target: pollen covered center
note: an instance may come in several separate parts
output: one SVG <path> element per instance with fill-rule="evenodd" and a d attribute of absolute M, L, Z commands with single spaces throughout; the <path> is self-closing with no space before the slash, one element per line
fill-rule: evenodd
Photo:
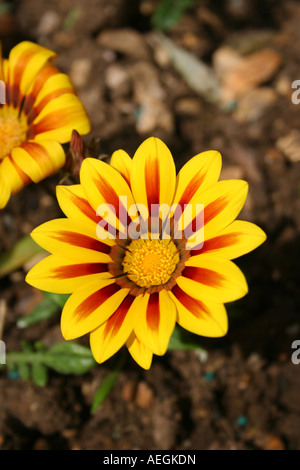
<path fill-rule="evenodd" d="M 27 123 L 25 117 L 21 115 L 19 118 L 18 111 L 14 109 L 3 107 L 0 111 L 0 139 L 1 143 L 0 154 L 0 160 L 7 156 L 9 156 L 14 148 L 19 146 L 21 144 L 26 140 L 27 127 Z"/>
<path fill-rule="evenodd" d="M 126 254 L 123 260 L 123 268 L 128 278 L 135 282 L 138 286 L 148 288 L 152 286 L 162 285 L 168 282 L 179 261 L 179 254 L 173 240 L 147 239 L 139 239 L 131 242 L 127 249 Z"/>

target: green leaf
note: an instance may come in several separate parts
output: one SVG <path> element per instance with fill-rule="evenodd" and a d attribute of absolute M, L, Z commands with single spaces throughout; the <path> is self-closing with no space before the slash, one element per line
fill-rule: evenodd
<path fill-rule="evenodd" d="M 27 380 L 29 380 L 31 375 L 30 368 L 28 364 L 22 362 L 18 364 L 18 371 L 22 379 Z"/>
<path fill-rule="evenodd" d="M 104 401 L 114 386 L 117 380 L 120 371 L 123 366 L 125 360 L 125 356 L 121 356 L 121 358 L 115 369 L 110 372 L 103 380 L 96 392 L 93 398 L 93 401 L 91 407 L 91 413 L 95 413 L 95 412 Z"/>
<path fill-rule="evenodd" d="M 118 371 L 112 371 L 104 378 L 101 384 L 97 390 L 94 396 L 93 401 L 91 408 L 91 413 L 94 413 L 104 401 L 108 395 L 115 384 L 118 376 Z"/>
<path fill-rule="evenodd" d="M 48 350 L 43 359 L 43 363 L 60 373 L 67 374 L 74 374 L 79 375 L 83 374 L 92 368 L 96 363 L 90 350 L 88 347 L 74 343 L 65 342 L 55 345 Z"/>
<path fill-rule="evenodd" d="M 152 17 L 152 23 L 154 28 L 163 31 L 169 30 L 175 26 L 179 23 L 186 10 L 190 8 L 196 4 L 196 0 L 161 0 Z"/>
<path fill-rule="evenodd" d="M 17 326 L 20 328 L 25 328 L 31 325 L 47 319 L 54 315 L 58 311 L 58 307 L 56 303 L 53 303 L 53 301 L 47 298 L 45 298 L 35 307 L 29 315 L 24 316 L 17 321 Z"/>
<path fill-rule="evenodd" d="M 35 351 L 31 344 L 26 342 L 23 351 L 10 351 L 6 356 L 6 361 L 8 369 L 17 368 L 23 370 L 24 378 L 28 378 L 28 372 L 27 365 L 31 365 L 32 379 L 39 385 L 46 384 L 48 376 L 46 366 L 56 371 L 63 374 L 74 374 L 78 375 L 83 374 L 90 370 L 96 363 L 89 348 L 85 346 L 69 342 L 65 342 L 57 344 L 48 349 L 41 343 L 35 343 Z"/>
<path fill-rule="evenodd" d="M 187 351 L 192 350 L 204 350 L 195 339 L 197 335 L 194 335 L 188 332 L 177 325 L 176 326 L 170 339 L 168 350 L 183 350 Z"/>
<path fill-rule="evenodd" d="M 32 365 L 32 379 L 35 384 L 42 387 L 46 385 L 48 381 L 48 373 L 47 368 L 42 364 L 37 362 Z"/>
<path fill-rule="evenodd" d="M 39 254 L 46 253 L 40 246 L 35 243 L 33 239 L 29 236 L 25 236 L 18 241 L 9 251 L 3 253 L 0 257 L 0 278 L 20 268 L 27 262 L 37 255 Z"/>

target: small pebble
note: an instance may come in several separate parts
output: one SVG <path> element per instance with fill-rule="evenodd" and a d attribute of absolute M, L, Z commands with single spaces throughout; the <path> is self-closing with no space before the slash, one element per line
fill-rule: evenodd
<path fill-rule="evenodd" d="M 241 427 L 243 427 L 248 423 L 248 419 L 247 416 L 243 415 L 239 416 L 236 420 L 236 424 Z"/>
<path fill-rule="evenodd" d="M 150 387 L 146 382 L 143 381 L 138 384 L 137 389 L 135 400 L 136 404 L 141 408 L 146 409 L 150 407 L 152 405 L 154 398 L 153 390 Z"/>
<path fill-rule="evenodd" d="M 208 382 L 212 381 L 215 377 L 215 373 L 212 371 L 206 371 L 204 374 L 204 379 Z"/>

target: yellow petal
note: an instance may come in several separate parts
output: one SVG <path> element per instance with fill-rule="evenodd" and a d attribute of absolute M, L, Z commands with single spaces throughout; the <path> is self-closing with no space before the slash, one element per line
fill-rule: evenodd
<path fill-rule="evenodd" d="M 29 177 L 23 172 L 21 168 L 16 165 L 10 157 L 5 157 L 0 163 L 0 179 L 4 180 L 11 193 L 14 194 L 18 192 L 27 185 L 30 181 Z"/>
<path fill-rule="evenodd" d="M 130 177 L 132 164 L 132 160 L 130 156 L 123 150 L 118 150 L 113 153 L 113 154 L 111 158 L 110 165 L 112 166 L 119 171 L 130 187 Z"/>
<path fill-rule="evenodd" d="M 39 92 L 34 103 L 34 107 L 39 107 L 44 103 L 48 103 L 52 97 L 57 97 L 57 92 L 62 91 L 62 93 L 74 93 L 74 88 L 70 79 L 66 74 L 61 73 L 57 73 L 52 75 L 45 81 L 43 86 Z"/>
<path fill-rule="evenodd" d="M 149 370 L 151 366 L 153 355 L 149 348 L 148 348 L 136 337 L 135 333 L 132 333 L 127 341 L 126 345 L 127 345 L 129 352 L 137 364 L 146 370 Z"/>
<path fill-rule="evenodd" d="M 212 254 L 202 254 L 190 257 L 186 262 L 182 275 L 176 279 L 178 285 L 187 294 L 196 299 L 201 300 L 213 301 L 219 303 L 224 303 L 233 301 L 242 297 L 247 294 L 248 290 L 246 279 L 241 270 L 231 261 Z"/>
<path fill-rule="evenodd" d="M 197 255 L 203 253 L 211 253 L 229 259 L 234 259 L 252 251 L 260 245 L 266 240 L 266 234 L 256 225 L 246 221 L 236 220 L 227 227 L 218 233 L 216 236 L 209 238 L 205 241 L 202 249 L 191 251 L 191 255 Z"/>
<path fill-rule="evenodd" d="M 224 305 L 213 302 L 205 302 L 195 299 L 181 290 L 178 285 L 169 293 L 177 308 L 177 321 L 180 326 L 195 334 L 208 337 L 218 337 L 223 336 L 227 333 L 228 327 L 228 323 L 227 314 Z"/>
<path fill-rule="evenodd" d="M 20 87 L 21 94 L 24 96 L 27 92 L 33 81 L 38 73 L 50 59 L 54 59 L 56 57 L 56 53 L 40 45 L 27 41 L 23 41 L 17 45 L 10 51 L 8 65 L 9 83 L 18 87 Z"/>
<path fill-rule="evenodd" d="M 48 141 L 36 142 L 31 139 L 20 146 L 13 149 L 12 152 L 12 159 L 30 178 L 30 179 L 36 183 L 53 174 L 63 167 L 65 160 L 65 154 L 63 148 L 58 142 L 52 141 Z"/>
<path fill-rule="evenodd" d="M 67 93 L 50 101 L 46 105 L 36 118 L 34 119 L 32 127 L 32 133 L 36 140 L 56 140 L 61 143 L 64 143 L 70 141 L 72 132 L 75 129 L 81 135 L 87 134 L 90 130 L 90 123 L 84 107 L 78 98 L 78 97 L 71 93 Z"/>
<path fill-rule="evenodd" d="M 199 154 L 189 160 L 182 168 L 177 175 L 176 188 L 173 204 L 179 204 L 181 205 L 188 204 L 192 198 L 198 199 L 202 192 L 210 186 L 218 181 L 221 169 L 221 156 L 219 152 L 215 151 L 207 151 Z"/>
<path fill-rule="evenodd" d="M 132 191 L 136 203 L 144 206 L 149 213 L 151 213 L 151 205 L 160 205 L 164 204 L 171 206 L 174 195 L 176 180 L 176 170 L 173 158 L 171 153 L 167 146 L 158 138 L 152 137 L 145 140 L 138 148 L 133 158 L 130 179 Z"/>
<path fill-rule="evenodd" d="M 0 209 L 4 208 L 7 204 L 9 200 L 11 193 L 7 185 L 3 179 L 1 177 L 0 182 Z M 1 166 L 1 162 L 0 164 Z"/>
<path fill-rule="evenodd" d="M 200 195 L 195 194 L 191 199 L 187 207 L 183 211 L 181 216 L 177 218 L 179 229 L 183 229 L 187 238 L 189 238 L 192 226 L 195 226 L 194 232 L 196 232 L 204 222 L 204 236 L 206 240 L 217 234 L 231 223 L 237 217 L 245 202 L 248 190 L 248 184 L 242 180 L 223 180 L 211 186 Z M 192 222 L 190 214 L 192 214 Z"/>
<path fill-rule="evenodd" d="M 107 271 L 107 264 L 100 262 L 79 262 L 66 257 L 65 258 L 60 255 L 50 255 L 40 261 L 30 269 L 26 277 L 26 282 L 31 285 L 41 290 L 57 293 L 71 293 L 79 287 L 95 279 L 100 281 L 104 278 L 111 277 Z"/>
<path fill-rule="evenodd" d="M 127 211 L 131 207 L 135 205 L 130 188 L 120 173 L 114 168 L 105 162 L 90 158 L 86 158 L 82 164 L 80 174 L 80 179 L 87 198 L 90 204 L 98 214 L 102 217 L 113 227 L 123 232 L 126 230 L 128 219 Z"/>
<path fill-rule="evenodd" d="M 66 340 L 74 339 L 94 330 L 107 321 L 110 316 L 114 313 L 127 295 L 129 291 L 128 289 L 122 289 L 115 283 L 113 279 L 97 279 L 81 286 L 70 296 L 65 305 L 62 313 L 61 322 L 61 330 L 63 335 Z"/>
<path fill-rule="evenodd" d="M 118 351 L 126 342 L 132 332 L 135 321 L 135 318 L 138 313 L 134 306 L 137 298 L 127 294 L 127 296 L 108 320 L 99 327 L 92 331 L 90 335 L 90 343 L 92 352 L 95 359 L 98 363 L 101 363 L 108 359 Z"/>
<path fill-rule="evenodd" d="M 79 219 L 78 221 L 65 218 L 60 219 L 55 219 L 42 224 L 36 228 L 31 232 L 31 236 L 39 245 L 50 253 L 60 255 L 71 260 L 75 263 L 93 262 L 110 263 L 112 258 L 109 256 L 110 246 L 104 243 L 97 238 L 96 231 L 96 225 L 92 228 L 83 224 Z"/>
<path fill-rule="evenodd" d="M 137 306 L 140 312 L 135 325 L 134 330 L 136 335 L 141 342 L 155 354 L 162 355 L 166 352 L 172 332 L 173 332 L 176 320 L 176 308 L 174 303 L 170 297 L 167 291 L 163 290 L 158 293 L 148 294 L 138 297 L 139 300 Z"/>

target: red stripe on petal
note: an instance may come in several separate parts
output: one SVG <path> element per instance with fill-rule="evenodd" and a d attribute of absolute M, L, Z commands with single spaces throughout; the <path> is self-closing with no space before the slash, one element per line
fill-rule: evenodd
<path fill-rule="evenodd" d="M 27 174 L 25 174 L 23 170 L 13 161 L 11 157 L 9 157 L 12 164 L 20 177 L 22 181 L 24 186 L 27 186 L 31 181 Z M 12 193 L 14 193 L 14 188 L 12 188 Z"/>
<path fill-rule="evenodd" d="M 204 210 L 204 224 L 206 224 L 220 213 L 225 207 L 228 203 L 228 199 L 225 197 L 219 197 L 219 198 L 207 205 Z"/>
<path fill-rule="evenodd" d="M 52 277 L 63 279 L 73 278 L 77 277 L 86 276 L 99 273 L 107 272 L 108 268 L 107 263 L 79 263 L 81 264 L 76 264 L 65 266 L 58 267 L 52 270 Z"/>
<path fill-rule="evenodd" d="M 184 292 L 177 284 L 172 290 L 172 292 L 176 297 L 181 304 L 191 313 L 196 317 L 199 318 L 203 318 L 204 314 L 208 314 L 210 313 L 205 304 L 200 301 L 195 299 L 189 295 Z"/>
<path fill-rule="evenodd" d="M 190 182 L 189 182 L 180 199 L 179 204 L 179 205 L 184 206 L 184 204 L 188 204 L 204 180 L 205 174 L 201 174 L 197 173 L 199 174 L 194 175 Z"/>
<path fill-rule="evenodd" d="M 90 237 L 86 235 L 75 232 L 64 231 L 60 231 L 57 235 L 53 235 L 52 237 L 60 241 L 76 246 L 108 254 L 110 251 L 110 246 L 107 245 L 100 241 Z"/>
<path fill-rule="evenodd" d="M 66 93 L 73 93 L 71 89 L 69 88 L 60 88 L 45 96 L 35 108 L 35 115 L 38 115 L 49 102 L 54 99 Z"/>
<path fill-rule="evenodd" d="M 150 155 L 145 166 L 145 181 L 147 197 L 148 204 L 148 208 L 151 209 L 151 205 L 159 205 L 160 184 L 160 180 L 159 163 L 157 158 L 153 159 Z"/>
<path fill-rule="evenodd" d="M 225 278 L 220 274 L 212 270 L 205 268 L 196 267 L 188 266 L 183 269 L 182 276 L 183 276 L 199 283 L 212 287 L 221 287 Z"/>
<path fill-rule="evenodd" d="M 33 107 L 38 95 L 45 84 L 50 77 L 60 72 L 55 66 L 51 65 L 47 65 L 41 70 L 35 78 L 33 87 L 30 93 L 27 95 L 25 97 L 22 109 L 27 116 L 28 122 L 31 123 L 35 118 L 41 109 L 40 107 L 36 108 Z"/>
<path fill-rule="evenodd" d="M 155 331 L 158 329 L 159 325 L 160 318 L 159 301 L 159 295 L 158 293 L 154 293 L 150 295 L 150 297 L 148 303 L 146 315 L 146 320 L 148 325 L 150 329 Z"/>
<path fill-rule="evenodd" d="M 68 113 L 59 112 L 55 111 L 57 112 L 52 112 L 46 115 L 37 123 L 32 125 L 30 132 L 30 139 L 37 135 L 43 133 L 68 126 L 72 123 L 73 117 L 72 113 L 68 112 Z"/>
<path fill-rule="evenodd" d="M 131 221 L 131 219 L 128 214 L 126 209 L 122 203 L 118 195 L 114 189 L 108 182 L 107 180 L 103 178 L 97 173 L 97 178 L 94 178 L 94 182 L 97 188 L 104 198 L 107 204 L 109 204 L 113 206 L 115 210 L 116 216 L 123 224 L 125 220 L 128 226 Z M 107 227 L 104 228 L 112 233 L 115 232 L 114 228 L 107 223 Z"/>
<path fill-rule="evenodd" d="M 105 337 L 110 334 L 112 336 L 116 335 L 119 331 L 125 319 L 129 309 L 131 306 L 135 298 L 134 296 L 128 295 L 123 301 L 114 314 L 107 320 L 104 331 L 104 337 Z"/>
<path fill-rule="evenodd" d="M 42 145 L 37 142 L 24 142 L 21 146 L 39 165 L 40 166 L 49 174 L 49 173 L 53 173 L 56 169 L 53 164 L 52 160 L 46 150 Z"/>
<path fill-rule="evenodd" d="M 204 253 L 221 249 L 233 245 L 239 241 L 241 234 L 237 233 L 230 233 L 232 234 L 227 234 L 218 236 L 205 241 L 202 249 L 198 250 L 192 250 L 191 253 L 192 256 Z"/>
<path fill-rule="evenodd" d="M 83 302 L 78 305 L 74 313 L 74 314 L 82 319 L 86 318 L 105 302 L 109 298 L 121 289 L 115 282 L 102 288 L 95 292 L 84 300 Z"/>
<path fill-rule="evenodd" d="M 96 223 L 98 223 L 101 219 L 96 213 L 92 207 L 88 202 L 87 200 L 76 195 L 72 194 L 71 195 L 71 200 L 76 207 L 87 217 L 91 220 Z"/>

